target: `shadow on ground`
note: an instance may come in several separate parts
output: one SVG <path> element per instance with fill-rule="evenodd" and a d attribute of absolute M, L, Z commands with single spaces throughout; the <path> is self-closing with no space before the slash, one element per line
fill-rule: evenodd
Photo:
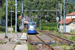
<path fill-rule="evenodd" d="M 35 33 L 28 33 L 28 35 L 34 35 L 39 34 L 37 32 Z"/>

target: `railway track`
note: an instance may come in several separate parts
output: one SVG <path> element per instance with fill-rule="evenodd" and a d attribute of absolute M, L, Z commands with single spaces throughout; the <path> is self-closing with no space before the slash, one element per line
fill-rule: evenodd
<path fill-rule="evenodd" d="M 50 45 L 46 43 L 43 39 L 38 36 L 40 35 L 30 35 L 28 36 L 32 39 L 29 41 L 29 43 L 34 45 L 35 49 L 36 50 L 53 50 L 52 46 L 51 48 Z"/>
<path fill-rule="evenodd" d="M 70 35 L 75 35 L 75 34 L 65 33 L 63 34 Z"/>
<path fill-rule="evenodd" d="M 51 50 L 53 50 L 52 46 L 51 48 L 50 45 L 46 44 L 47 47 Z M 43 42 L 45 43 L 45 41 L 40 38 L 39 38 L 40 37 L 36 35 L 37 39 L 38 38 Z"/>
<path fill-rule="evenodd" d="M 50 37 L 51 37 L 57 41 L 63 43 L 61 44 L 66 44 L 69 45 L 74 43 L 70 40 L 62 37 L 58 37 L 54 34 L 49 33 L 51 32 L 45 31 L 37 31 L 40 32 Z"/>

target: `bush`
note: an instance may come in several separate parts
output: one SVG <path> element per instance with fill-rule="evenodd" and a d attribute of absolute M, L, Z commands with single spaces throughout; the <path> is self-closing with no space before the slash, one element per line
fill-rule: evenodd
<path fill-rule="evenodd" d="M 40 28 L 43 30 L 49 30 L 49 27 L 44 26 Z"/>
<path fill-rule="evenodd" d="M 45 30 L 51 30 L 51 31 L 55 30 L 55 27 L 50 27 L 44 26 L 40 29 Z"/>
<path fill-rule="evenodd" d="M 50 27 L 49 30 L 51 30 L 51 31 L 55 30 L 55 27 Z"/>
<path fill-rule="evenodd" d="M 0 26 L 0 31 L 5 32 L 5 26 Z"/>
<path fill-rule="evenodd" d="M 42 26 L 53 27 L 54 27 L 58 24 L 54 23 L 42 23 Z"/>

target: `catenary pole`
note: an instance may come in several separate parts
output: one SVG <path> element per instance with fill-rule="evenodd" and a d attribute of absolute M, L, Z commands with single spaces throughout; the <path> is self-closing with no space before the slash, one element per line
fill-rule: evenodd
<path fill-rule="evenodd" d="M 64 27 L 63 28 L 65 33 L 65 0 L 64 1 Z"/>
<path fill-rule="evenodd" d="M 12 5 L 11 7 L 11 37 L 12 35 Z"/>
<path fill-rule="evenodd" d="M 11 7 L 11 11 L 8 12 L 11 12 L 11 37 L 12 35 L 12 12 L 15 12 L 13 11 L 12 10 L 12 5 Z"/>
<path fill-rule="evenodd" d="M 24 23 L 23 18 L 24 17 L 23 10 L 23 2 L 22 4 L 22 27 L 24 27 Z"/>
<path fill-rule="evenodd" d="M 15 30 L 16 38 L 16 42 L 18 42 L 18 38 L 17 31 L 17 0 L 15 0 Z"/>
<path fill-rule="evenodd" d="M 8 5 L 7 4 L 8 0 L 6 0 L 6 29 L 5 34 L 5 38 L 8 38 L 7 33 L 7 29 L 8 21 L 7 23 L 8 15 Z"/>
<path fill-rule="evenodd" d="M 61 30 L 60 30 L 62 33 L 62 4 L 59 5 L 61 6 L 60 13 L 60 17 L 61 21 L 60 24 Z"/>

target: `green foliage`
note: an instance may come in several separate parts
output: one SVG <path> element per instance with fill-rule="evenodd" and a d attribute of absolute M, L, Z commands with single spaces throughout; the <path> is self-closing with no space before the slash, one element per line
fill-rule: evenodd
<path fill-rule="evenodd" d="M 74 4 L 75 4 L 75 0 L 67 0 L 70 2 Z"/>
<path fill-rule="evenodd" d="M 57 10 L 58 7 L 58 0 L 23 0 L 24 6 L 23 8 L 24 8 L 24 10 Z M 56 26 L 56 24 L 47 24 L 47 23 L 45 23 L 45 20 L 47 20 L 48 22 L 53 23 L 53 22 L 56 22 L 56 12 L 52 12 L 52 11 L 48 12 L 48 14 L 47 14 L 47 11 L 43 11 L 41 12 L 41 11 L 38 12 L 38 11 L 37 12 L 34 12 L 32 11 L 31 13 L 30 11 L 24 11 L 24 14 L 25 16 L 29 16 L 30 17 L 30 16 L 33 16 L 36 17 L 36 14 L 38 18 L 40 18 L 40 14 L 41 14 L 41 19 L 44 19 L 42 20 L 42 23 L 45 23 L 44 25 L 42 24 L 43 27 L 45 25 L 45 26 L 48 26 L 48 27 L 55 27 Z M 14 4 L 15 4 L 15 0 L 8 0 L 8 26 L 10 26 L 11 20 L 10 17 L 11 17 L 11 15 L 9 11 L 11 10 L 11 6 L 12 6 L 12 9 L 14 12 L 12 13 L 13 15 L 12 17 L 14 18 L 12 20 L 13 20 L 12 23 L 13 25 L 15 25 L 15 7 Z M 66 6 L 65 7 L 66 8 L 65 11 L 66 11 L 66 14 L 70 13 L 75 11 L 75 5 L 71 3 L 68 0 L 66 0 L 65 4 Z M 5 5 L 6 3 L 5 3 L 6 1 L 5 0 L 2 0 L 3 1 L 3 7 L 2 8 L 0 8 L 0 17 L 1 19 L 5 19 L 6 13 L 5 14 L 6 6 Z M 17 6 L 18 11 L 21 11 L 21 7 L 22 5 L 21 4 L 22 3 L 22 0 L 17 0 L 17 4 L 19 5 Z M 34 20 L 37 21 L 37 26 L 39 26 L 39 24 L 40 22 L 39 22 L 40 19 Z M 17 13 L 17 16 L 19 16 L 23 14 L 20 12 Z M 17 28 L 19 32 L 19 24 L 20 22 L 18 22 L 18 27 Z M 63 0 L 61 0 L 60 2 L 63 3 Z M 47 16 L 45 17 L 45 15 Z M 63 8 L 63 7 L 62 7 Z M 18 17 L 17 17 L 18 18 Z M 19 21 L 19 20 L 18 20 Z M 51 29 L 50 30 L 51 30 Z"/>
<path fill-rule="evenodd" d="M 58 24 L 54 23 L 42 23 L 42 26 L 53 27 L 54 27 Z"/>
<path fill-rule="evenodd" d="M 69 39 L 73 41 L 75 41 L 75 35 L 72 35 Z"/>
<path fill-rule="evenodd" d="M 64 38 L 68 39 L 67 36 L 64 36 Z"/>
<path fill-rule="evenodd" d="M 5 26 L 0 26 L 0 31 L 5 32 Z"/>
<path fill-rule="evenodd" d="M 50 27 L 49 30 L 51 30 L 51 31 L 55 30 L 55 27 Z"/>
<path fill-rule="evenodd" d="M 40 28 L 43 30 L 49 30 L 49 27 L 43 26 Z"/>
<path fill-rule="evenodd" d="M 27 32 L 26 28 L 25 30 L 24 28 L 22 32 Z"/>
<path fill-rule="evenodd" d="M 61 46 L 61 44 L 60 43 L 56 44 L 58 43 L 54 43 L 52 44 L 53 48 L 55 46 Z"/>
<path fill-rule="evenodd" d="M 4 44 L 3 40 L 0 40 L 0 44 Z"/>
<path fill-rule="evenodd" d="M 34 50 L 34 47 L 32 46 L 28 43 L 28 50 Z"/>
<path fill-rule="evenodd" d="M 39 33 L 40 36 L 42 36 L 42 33 Z"/>
<path fill-rule="evenodd" d="M 75 50 L 75 43 L 73 44 L 70 45 L 71 50 Z"/>
<path fill-rule="evenodd" d="M 17 18 L 19 19 L 17 20 L 18 22 L 17 21 L 18 26 L 22 23 L 21 19 Z"/>
<path fill-rule="evenodd" d="M 18 18 L 17 22 L 18 20 L 17 24 L 17 28 L 18 32 L 20 32 L 19 27 L 21 25 L 22 21 Z"/>
<path fill-rule="evenodd" d="M 57 34 L 57 37 L 62 37 L 62 34 Z"/>
<path fill-rule="evenodd" d="M 51 31 L 55 30 L 55 27 L 51 27 L 43 26 L 40 28 L 43 30 L 51 30 Z"/>
<path fill-rule="evenodd" d="M 63 49 L 66 50 L 70 50 L 70 46 L 64 45 L 62 45 Z"/>
<path fill-rule="evenodd" d="M 56 43 L 53 43 L 52 45 L 53 47 L 56 46 Z"/>

